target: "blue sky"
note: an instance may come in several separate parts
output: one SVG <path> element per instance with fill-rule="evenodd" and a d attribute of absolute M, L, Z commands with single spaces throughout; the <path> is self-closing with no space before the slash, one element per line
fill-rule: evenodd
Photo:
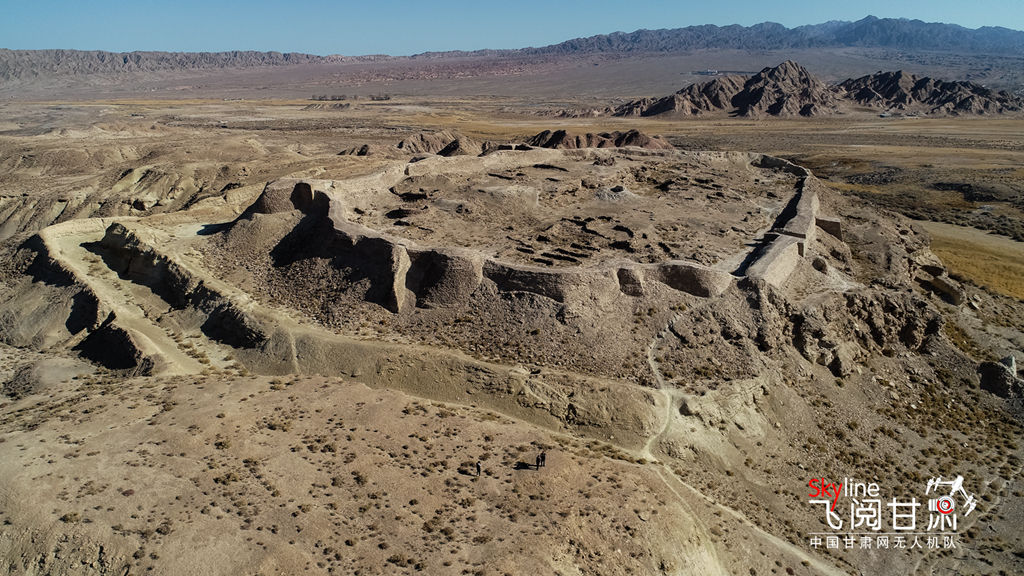
<path fill-rule="evenodd" d="M 817 0 L 792 0 L 771 3 L 764 0 L 701 1 L 519 0 L 496 2 L 485 0 L 442 2 L 395 0 L 293 0 L 288 2 L 264 0 L 136 0 L 132 2 L 105 0 L 36 0 L 7 2 L 0 19 L 0 48 L 104 50 L 115 52 L 146 50 L 182 52 L 248 50 L 356 55 L 375 54 L 407 55 L 426 51 L 541 46 L 583 36 L 640 29 L 675 28 L 704 24 L 749 25 L 770 20 L 791 27 L 834 20 L 858 20 L 868 15 L 959 24 L 966 27 L 1001 26 L 1024 31 L 1024 0 L 901 0 L 862 0 L 841 5 Z"/>

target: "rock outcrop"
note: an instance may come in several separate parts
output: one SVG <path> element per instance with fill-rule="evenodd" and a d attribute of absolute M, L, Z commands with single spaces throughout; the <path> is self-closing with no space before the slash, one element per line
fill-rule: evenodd
<path fill-rule="evenodd" d="M 621 117 L 638 116 L 653 116 L 669 113 L 684 115 L 696 115 L 732 108 L 732 98 L 742 90 L 747 77 L 741 76 L 728 76 L 705 83 L 691 85 L 670 96 L 658 99 L 644 99 L 631 102 L 614 109 L 613 115 Z"/>
<path fill-rule="evenodd" d="M 691 85 L 666 98 L 637 100 L 621 106 L 614 111 L 614 116 L 652 116 L 669 113 L 688 115 L 726 111 L 738 116 L 811 116 L 835 113 L 840 101 L 833 90 L 796 62 L 787 61 L 775 67 L 767 67 L 754 76 L 733 76 L 715 79 L 709 82 Z"/>
<path fill-rule="evenodd" d="M 998 362 L 983 362 L 979 367 L 979 372 L 982 388 L 1004 398 L 1016 398 L 1024 396 L 1024 381 L 1017 376 L 1015 356 L 1009 356 Z"/>
<path fill-rule="evenodd" d="M 407 153 L 416 154 L 425 153 L 436 154 L 445 148 L 460 137 L 457 133 L 449 131 L 440 131 L 431 133 L 423 132 L 402 140 L 395 147 Z"/>
<path fill-rule="evenodd" d="M 948 82 L 925 77 L 920 77 L 901 71 L 891 72 L 882 72 L 843 82 L 836 89 L 840 97 L 852 100 L 862 105 L 897 111 L 921 109 L 930 114 L 970 115 L 1013 112 L 1024 110 L 1024 99 L 1002 91 L 995 91 L 971 82 Z"/>
<path fill-rule="evenodd" d="M 803 67 L 792 61 L 786 61 L 778 66 L 766 68 L 745 82 L 741 91 L 732 97 L 731 103 L 739 116 L 812 116 L 834 113 L 838 103 L 838 99 L 829 87 L 819 80 Z"/>
<path fill-rule="evenodd" d="M 1024 111 L 1024 99 L 1005 92 L 992 90 L 971 82 L 952 82 L 918 77 L 901 71 L 884 72 L 849 80 L 835 86 L 828 86 L 796 62 L 787 61 L 775 67 L 767 67 L 754 76 L 729 76 L 689 86 L 668 97 L 638 99 L 611 109 L 607 115 L 622 117 L 674 114 L 684 116 L 723 112 L 742 117 L 771 116 L 813 116 L 835 114 L 852 105 L 873 107 L 885 111 L 912 111 L 938 115 L 965 115 L 1015 113 Z M 586 116 L 604 115 L 599 108 L 586 111 Z M 567 110 L 558 115 L 573 116 Z"/>

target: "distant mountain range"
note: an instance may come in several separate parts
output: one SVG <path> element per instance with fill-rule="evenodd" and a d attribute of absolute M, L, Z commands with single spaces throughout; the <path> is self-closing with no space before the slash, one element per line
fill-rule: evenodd
<path fill-rule="evenodd" d="M 390 60 L 394 57 L 380 55 L 355 57 L 339 56 L 320 56 L 296 53 L 245 51 L 187 53 L 139 51 L 127 53 L 116 53 L 101 51 L 84 51 L 57 49 L 51 50 L 18 50 L 0 49 L 0 80 L 23 80 L 39 78 L 100 74 L 115 76 L 151 72 L 161 72 L 187 70 L 198 70 L 327 64 L 347 62 Z"/>
<path fill-rule="evenodd" d="M 686 116 L 726 112 L 731 115 L 745 117 L 772 116 L 816 116 L 842 113 L 856 106 L 874 108 L 880 111 L 912 114 L 953 115 L 1024 113 L 1024 99 L 1005 92 L 992 90 L 971 82 L 948 82 L 899 72 L 882 72 L 828 86 L 800 65 L 789 60 L 775 67 L 767 67 L 754 76 L 727 76 L 688 86 L 669 96 L 635 100 L 616 107 L 559 110 L 543 114 L 565 117 L 615 116 L 620 117 L 673 115 Z"/>
<path fill-rule="evenodd" d="M 835 22 L 791 28 L 768 22 L 747 27 L 703 25 L 677 29 L 643 30 L 579 38 L 544 47 L 509 50 L 430 52 L 407 57 L 380 56 L 320 56 L 296 53 L 240 51 L 212 53 L 143 52 L 117 53 L 98 51 L 54 50 L 0 50 L 0 80 L 28 80 L 96 74 L 117 77 L 147 73 L 273 66 L 295 66 L 325 64 L 475 56 L 521 57 L 621 53 L 628 54 L 677 52 L 702 49 L 773 50 L 842 47 L 884 48 L 912 51 L 933 51 L 1011 55 L 1024 54 L 1024 32 L 998 27 L 984 27 L 974 30 L 955 25 L 900 19 L 881 19 L 870 16 L 856 22 Z"/>
<path fill-rule="evenodd" d="M 951 24 L 927 23 L 920 20 L 884 19 L 869 16 L 856 22 L 832 21 L 826 23 L 789 28 L 777 23 L 767 22 L 747 27 L 737 25 L 725 26 L 705 25 L 674 29 L 640 30 L 629 33 L 618 32 L 570 40 L 550 46 L 512 50 L 485 50 L 470 52 L 430 52 L 413 56 L 417 58 L 462 55 L 526 55 L 673 52 L 704 49 L 772 50 L 844 47 L 886 48 L 905 50 L 954 51 L 978 53 L 1024 54 L 1024 32 L 998 27 L 984 27 L 974 30 Z"/>

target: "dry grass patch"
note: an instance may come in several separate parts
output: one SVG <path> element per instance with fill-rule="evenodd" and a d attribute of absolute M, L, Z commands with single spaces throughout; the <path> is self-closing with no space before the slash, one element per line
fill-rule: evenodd
<path fill-rule="evenodd" d="M 925 223 L 924 226 L 932 236 L 931 250 L 943 261 L 950 272 L 962 277 L 968 278 L 976 284 L 1015 298 L 1024 300 L 1024 245 L 1001 236 L 991 235 L 976 230 L 934 223 Z"/>

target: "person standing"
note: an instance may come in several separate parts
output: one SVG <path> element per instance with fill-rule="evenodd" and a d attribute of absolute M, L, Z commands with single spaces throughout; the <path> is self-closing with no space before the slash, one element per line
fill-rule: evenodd
<path fill-rule="evenodd" d="M 482 465 L 480 461 L 477 461 L 475 466 L 476 468 L 476 474 L 478 477 L 481 476 L 482 470 Z"/>

